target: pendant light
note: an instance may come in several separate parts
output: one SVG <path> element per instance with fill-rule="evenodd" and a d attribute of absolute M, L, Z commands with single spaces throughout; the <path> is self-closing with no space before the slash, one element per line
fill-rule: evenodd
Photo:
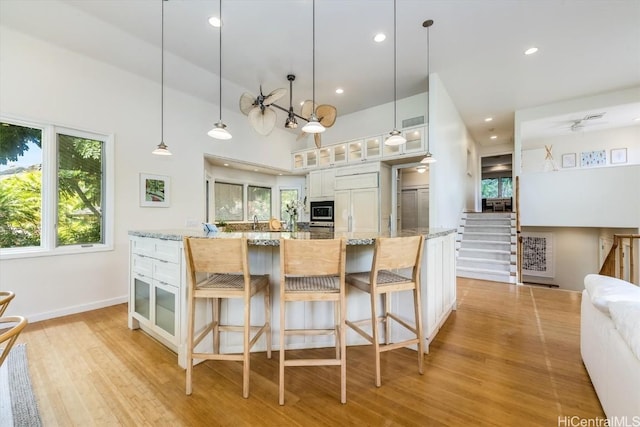
<path fill-rule="evenodd" d="M 152 151 L 152 154 L 168 156 L 172 155 L 167 146 L 164 142 L 163 138 L 164 112 L 164 78 L 163 73 L 164 67 L 164 1 L 166 0 L 161 0 L 161 141 L 159 145 Z"/>
<path fill-rule="evenodd" d="M 232 138 L 232 135 L 226 130 L 226 126 L 222 120 L 222 29 L 223 25 L 222 18 L 222 0 L 219 0 L 220 35 L 219 33 L 219 106 L 220 110 L 219 121 L 213 126 L 215 127 L 206 134 L 216 139 L 227 140 Z"/>
<path fill-rule="evenodd" d="M 313 34 L 312 38 L 313 42 L 312 69 L 312 112 L 307 123 L 303 126 L 302 130 L 307 133 L 320 133 L 326 130 L 324 126 L 320 123 L 315 111 L 315 43 L 315 0 L 313 0 L 312 3 L 313 10 L 312 15 L 313 24 L 312 29 Z"/>
<path fill-rule="evenodd" d="M 397 115 L 397 76 L 396 78 L 397 67 L 396 53 L 397 45 L 397 33 L 396 26 L 397 28 L 396 15 L 396 0 L 394 0 L 394 68 L 394 129 L 390 132 L 390 136 L 385 141 L 385 145 L 396 146 L 406 143 L 406 139 L 402 136 L 400 131 L 398 131 L 396 127 Z"/>
<path fill-rule="evenodd" d="M 427 20 L 422 23 L 423 27 L 427 28 L 427 81 L 430 82 L 429 74 L 430 72 L 430 63 L 429 59 L 430 53 L 429 34 L 430 28 L 434 22 L 433 20 Z M 429 135 L 427 135 L 427 152 L 425 156 L 421 161 L 421 163 L 426 164 L 434 163 L 437 161 L 430 152 L 429 148 L 429 144 L 430 140 Z M 428 106 L 427 116 L 428 118 L 428 126 L 430 127 L 431 123 L 429 118 L 430 114 L 430 110 Z M 428 96 L 430 92 L 430 84 L 428 87 Z"/>

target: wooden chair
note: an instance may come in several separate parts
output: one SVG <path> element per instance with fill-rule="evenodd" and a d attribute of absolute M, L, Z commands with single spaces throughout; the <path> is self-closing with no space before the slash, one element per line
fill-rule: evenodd
<path fill-rule="evenodd" d="M 346 379 L 345 304 L 345 265 L 346 243 L 345 239 L 304 240 L 280 239 L 280 340 L 279 363 L 279 404 L 284 406 L 284 377 L 285 367 L 298 366 L 340 366 L 341 386 L 341 403 L 346 403 Z M 303 301 L 334 302 L 334 327 L 325 329 L 305 329 L 304 319 L 299 319 L 302 324 L 288 327 L 285 322 L 285 311 L 287 303 Z M 314 358 L 285 360 L 285 336 L 304 335 L 308 336 L 335 335 L 336 358 L 324 359 Z"/>
<path fill-rule="evenodd" d="M 26 326 L 28 322 L 23 316 L 10 316 L 6 317 L 0 318 L 0 367 L 3 364 L 20 333 Z"/>
<path fill-rule="evenodd" d="M 187 344 L 186 395 L 192 394 L 192 372 L 194 359 L 238 361 L 243 361 L 243 398 L 249 398 L 250 351 L 262 334 L 266 334 L 267 357 L 271 359 L 271 312 L 269 275 L 251 275 L 249 269 L 247 238 L 184 238 L 185 257 L 187 262 L 188 282 L 187 309 L 188 313 Z M 221 324 L 221 300 L 234 298 L 242 300 L 244 305 L 242 325 Z M 243 336 L 243 352 L 239 354 L 220 354 L 220 332 L 241 332 Z M 212 321 L 204 329 L 196 334 L 195 328 L 196 300 L 204 299 L 211 301 Z M 251 326 L 251 298 L 262 291 L 264 299 L 265 322 L 262 326 Z M 196 352 L 194 348 L 211 332 L 213 343 L 213 352 Z"/>
<path fill-rule="evenodd" d="M 0 317 L 2 317 L 12 299 L 15 297 L 14 293 L 10 291 L 0 291 Z"/>
<path fill-rule="evenodd" d="M 347 274 L 346 279 L 347 284 L 370 294 L 371 308 L 371 318 L 357 321 L 346 320 L 346 324 L 366 339 L 373 344 L 375 359 L 375 382 L 377 387 L 381 387 L 380 353 L 411 345 L 417 344 L 419 373 L 423 375 L 423 344 L 422 315 L 420 293 L 420 271 L 424 242 L 423 236 L 411 237 L 377 238 L 375 242 L 373 259 L 371 271 Z M 409 324 L 398 315 L 390 312 L 392 292 L 413 290 L 414 308 L 414 325 Z M 389 344 L 390 334 L 390 320 L 394 321 L 412 333 L 412 338 Z M 411 268 L 410 278 L 391 270 Z M 385 326 L 385 340 L 381 344 L 379 327 L 382 322 Z M 380 295 L 382 299 L 382 307 L 383 313 L 379 316 L 377 305 Z M 372 333 L 368 334 L 361 326 L 371 326 Z"/>

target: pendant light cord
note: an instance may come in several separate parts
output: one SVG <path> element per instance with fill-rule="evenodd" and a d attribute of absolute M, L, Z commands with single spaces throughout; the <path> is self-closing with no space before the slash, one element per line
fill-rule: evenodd
<path fill-rule="evenodd" d="M 164 143 L 163 133 L 164 121 L 164 1 L 166 0 L 161 0 L 161 143 Z"/>
<path fill-rule="evenodd" d="M 312 5 L 312 105 L 313 113 L 315 116 L 315 0 L 313 0 Z"/>
<path fill-rule="evenodd" d="M 219 0 L 219 15 L 220 23 L 219 46 L 219 123 L 222 123 L 222 73 L 221 75 L 222 69 L 222 24 L 223 26 L 222 19 L 222 0 Z"/>
<path fill-rule="evenodd" d="M 396 10 L 396 0 L 394 0 L 394 119 L 393 128 L 395 131 L 397 124 L 397 114 L 396 110 L 397 96 L 397 61 L 396 57 L 397 41 L 397 33 Z"/>

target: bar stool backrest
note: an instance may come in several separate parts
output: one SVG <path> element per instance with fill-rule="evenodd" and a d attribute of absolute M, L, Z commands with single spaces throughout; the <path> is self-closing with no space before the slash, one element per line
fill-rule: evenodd
<path fill-rule="evenodd" d="M 201 272 L 227 274 L 243 274 L 247 280 L 249 276 L 248 259 L 247 238 L 190 238 L 185 240 L 186 259 L 190 261 L 190 271 L 195 274 Z"/>
<path fill-rule="evenodd" d="M 16 296 L 15 295 L 12 291 L 0 291 L 0 317 L 3 315 L 12 299 Z"/>
<path fill-rule="evenodd" d="M 282 246 L 282 260 L 283 270 L 281 274 L 293 276 L 308 276 L 339 275 L 343 271 L 345 260 L 345 254 L 342 246 L 340 242 L 333 239 L 321 240 L 307 240 L 281 239 L 280 243 Z"/>
<path fill-rule="evenodd" d="M 424 236 L 412 236 L 410 237 L 384 238 L 377 238 L 375 242 L 375 248 L 372 269 L 372 275 L 381 270 L 388 270 L 408 268 L 412 268 L 412 278 L 415 282 L 419 277 L 423 248 Z M 377 283 L 373 279 L 371 283 Z"/>

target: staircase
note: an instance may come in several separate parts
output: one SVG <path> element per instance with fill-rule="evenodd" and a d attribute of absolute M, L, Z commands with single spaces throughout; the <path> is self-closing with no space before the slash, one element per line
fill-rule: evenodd
<path fill-rule="evenodd" d="M 510 212 L 500 213 L 479 213 L 469 212 L 462 214 L 461 223 L 456 241 L 457 257 L 457 276 L 462 277 L 516 284 L 516 243 L 515 214 Z"/>

